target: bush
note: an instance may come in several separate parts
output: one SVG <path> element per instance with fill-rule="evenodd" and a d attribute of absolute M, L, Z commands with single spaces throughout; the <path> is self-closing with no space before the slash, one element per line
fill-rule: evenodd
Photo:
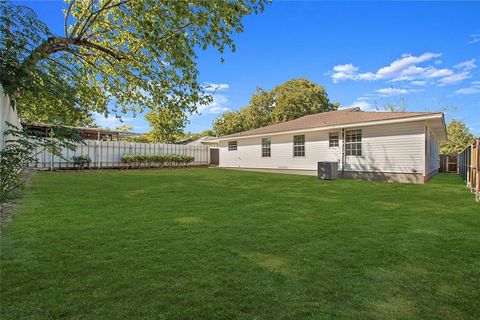
<path fill-rule="evenodd" d="M 193 162 L 196 159 L 192 156 L 176 155 L 164 155 L 129 154 L 122 156 L 122 162 L 132 167 L 134 166 L 138 167 L 143 166 L 162 166 L 183 165 L 187 165 Z"/>
<path fill-rule="evenodd" d="M 83 142 L 82 137 L 74 129 L 63 127 L 52 127 L 50 134 L 50 139 L 45 139 L 42 133 L 23 128 L 18 128 L 9 122 L 5 122 L 7 128 L 3 135 L 6 143 L 4 147 L 0 152 L 0 203 L 9 199 L 14 196 L 14 192 L 22 186 L 24 182 L 19 179 L 20 172 L 30 163 L 36 162 L 38 154 L 45 151 L 61 158 L 65 159 L 62 154 L 62 149 L 75 150 L 75 143 Z"/>
<path fill-rule="evenodd" d="M 91 162 L 91 160 L 89 156 L 87 155 L 83 155 L 85 156 L 76 156 L 72 157 L 73 163 L 74 161 L 74 166 L 77 166 L 82 169 L 89 166 Z"/>

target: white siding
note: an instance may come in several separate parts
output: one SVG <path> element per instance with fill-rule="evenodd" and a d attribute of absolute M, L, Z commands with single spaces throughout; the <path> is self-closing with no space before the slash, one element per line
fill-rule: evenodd
<path fill-rule="evenodd" d="M 271 158 L 261 158 L 261 141 L 262 137 L 241 139 L 238 140 L 238 146 L 236 151 L 228 151 L 228 141 L 221 141 L 219 145 L 220 151 L 220 167 L 264 168 L 271 169 L 291 169 L 316 170 L 316 163 L 319 161 L 338 161 L 341 157 L 341 152 L 339 147 L 333 148 L 329 148 L 328 141 L 328 131 L 321 131 L 305 134 L 305 157 L 293 157 L 293 134 L 270 136 L 266 135 L 262 138 L 271 138 Z"/>
<path fill-rule="evenodd" d="M 432 172 L 439 169 L 440 163 L 439 155 L 440 149 L 438 141 L 429 127 L 427 127 L 425 137 L 426 146 L 425 151 L 425 166 L 427 175 Z"/>
<path fill-rule="evenodd" d="M 345 171 L 383 172 L 402 173 L 423 173 L 424 169 L 425 149 L 424 139 L 425 125 L 424 121 L 406 123 L 361 127 L 355 129 L 362 129 L 362 156 L 346 156 Z M 338 130 L 325 130 L 305 133 L 305 157 L 293 157 L 293 134 L 277 135 L 238 139 L 238 151 L 228 151 L 228 141 L 221 141 L 219 145 L 220 151 L 220 167 L 260 168 L 271 169 L 285 169 L 316 170 L 316 162 L 321 161 L 341 161 L 341 147 L 329 148 L 328 134 Z M 272 138 L 271 153 L 271 158 L 261 158 L 261 138 Z"/>
<path fill-rule="evenodd" d="M 396 173 L 423 173 L 424 169 L 424 121 L 416 122 L 386 125 L 366 127 L 362 128 L 362 156 L 358 157 L 354 156 L 347 156 L 345 171 L 387 172 Z"/>

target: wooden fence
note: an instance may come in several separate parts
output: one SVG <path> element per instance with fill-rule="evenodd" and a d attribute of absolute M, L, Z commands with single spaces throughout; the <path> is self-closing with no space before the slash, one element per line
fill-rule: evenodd
<path fill-rule="evenodd" d="M 440 154 L 440 166 L 439 171 L 442 173 L 458 173 L 458 155 Z"/>
<path fill-rule="evenodd" d="M 137 143 L 110 141 L 101 141 L 85 140 L 85 144 L 78 144 L 75 151 L 64 149 L 62 152 L 63 157 L 54 156 L 45 150 L 39 149 L 35 151 L 37 161 L 29 164 L 29 167 L 43 169 L 70 169 L 75 168 L 73 160 L 73 156 L 89 156 L 91 160 L 90 167 L 99 169 L 106 168 L 114 168 L 127 167 L 122 163 L 121 159 L 123 155 L 132 154 L 179 155 L 193 156 L 194 160 L 190 165 L 208 165 L 210 161 L 209 146 L 192 146 L 171 144 Z"/>
<path fill-rule="evenodd" d="M 479 172 L 480 156 L 480 139 L 476 139 L 474 143 L 466 148 L 459 154 L 458 161 L 459 169 L 459 173 L 463 178 L 472 192 L 475 192 L 477 202 L 480 201 L 480 176 Z"/>

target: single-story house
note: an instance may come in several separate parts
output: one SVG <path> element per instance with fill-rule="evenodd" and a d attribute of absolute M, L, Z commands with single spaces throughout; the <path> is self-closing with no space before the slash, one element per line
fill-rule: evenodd
<path fill-rule="evenodd" d="M 195 140 L 187 142 L 186 145 L 195 146 L 203 145 L 207 145 L 211 147 L 215 147 L 217 146 L 216 137 L 210 136 L 204 136 Z"/>
<path fill-rule="evenodd" d="M 294 120 L 224 136 L 217 138 L 219 150 L 219 167 L 263 171 L 316 175 L 317 162 L 329 161 L 338 162 L 339 177 L 375 179 L 400 182 L 423 183 L 437 173 L 439 168 L 439 144 L 447 140 L 445 121 L 443 113 L 429 112 L 365 112 L 356 107 L 335 111 L 308 115 Z"/>

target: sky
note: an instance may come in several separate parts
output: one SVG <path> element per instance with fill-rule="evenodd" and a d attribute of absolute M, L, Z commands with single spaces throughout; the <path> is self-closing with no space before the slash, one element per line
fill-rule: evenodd
<path fill-rule="evenodd" d="M 212 49 L 199 52 L 198 65 L 200 80 L 207 90 L 215 86 L 214 99 L 210 105 L 202 107 L 199 114 L 190 115 L 186 131 L 199 132 L 211 128 L 213 120 L 227 110 L 236 110 L 248 105 L 251 96 L 258 87 L 268 90 L 292 78 L 304 77 L 325 87 L 331 101 L 340 103 L 341 108 L 357 106 L 366 111 L 382 110 L 383 106 L 390 103 L 403 106 L 409 111 L 444 111 L 447 122 L 453 118 L 463 120 L 475 135 L 480 136 L 480 2 L 443 2 L 423 1 L 418 2 L 386 1 L 351 2 L 341 1 L 274 1 L 261 14 L 249 16 L 244 19 L 244 31 L 233 36 L 237 51 L 221 54 Z M 16 1 L 34 9 L 41 20 L 47 23 L 53 32 L 61 35 L 63 31 L 63 1 Z M 127 114 L 123 119 L 123 124 L 132 125 L 135 132 L 144 132 L 150 129 L 142 114 L 134 116 Z M 98 125 L 113 128 L 121 124 L 115 117 L 104 118 L 100 115 L 94 115 Z"/>

